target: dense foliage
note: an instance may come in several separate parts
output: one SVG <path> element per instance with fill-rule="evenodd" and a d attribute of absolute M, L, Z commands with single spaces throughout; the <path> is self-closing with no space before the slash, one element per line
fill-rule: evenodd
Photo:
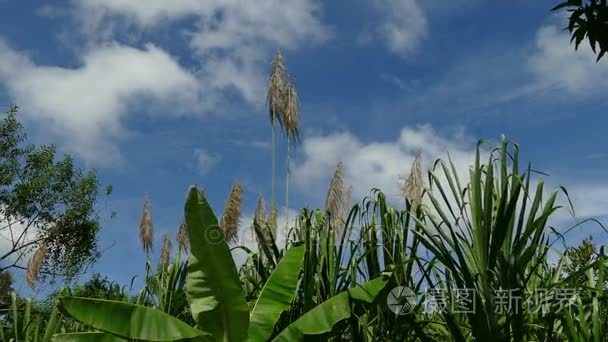
<path fill-rule="evenodd" d="M 19 121 L 17 115 L 17 107 L 13 106 L 0 121 L 0 234 L 9 244 L 9 249 L 1 251 L 0 260 L 0 271 L 12 268 L 25 268 L 26 257 L 37 250 L 28 267 L 28 282 L 33 283 L 39 274 L 50 274 L 70 277 L 78 273 L 83 267 L 97 258 L 97 235 L 100 224 L 95 208 L 99 185 L 95 172 L 82 170 L 76 167 L 70 155 L 58 160 L 55 146 L 37 145 L 25 145 L 26 136 L 23 125 Z"/>
<path fill-rule="evenodd" d="M 257 214 L 253 224 L 259 248 L 257 253 L 244 246 L 229 247 L 222 224 L 200 190 L 191 187 L 186 201 L 184 226 L 188 240 L 187 261 L 179 251 L 172 262 L 146 263 L 144 288 L 131 298 L 120 288 L 97 277 L 78 291 L 63 290 L 48 318 L 34 315 L 25 300 L 7 314 L 4 323 L 4 334 L 44 338 L 44 333 L 52 331 L 57 341 L 120 340 L 173 341 L 182 339 L 236 341 L 354 340 L 361 341 L 607 341 L 606 255 L 587 240 L 581 246 L 564 250 L 555 257 L 557 234 L 547 223 L 559 208 L 557 198 L 568 194 L 556 191 L 547 192 L 542 181 L 534 178 L 530 166 L 520 170 L 517 145 L 505 141 L 487 153 L 479 149 L 467 181 L 463 182 L 451 161 L 438 160 L 427 174 L 428 183 L 421 199 L 406 199 L 402 210 L 391 206 L 382 192 L 374 190 L 372 196 L 355 205 L 344 220 L 331 220 L 329 211 L 303 209 L 290 230 L 287 247 L 281 248 L 275 242 L 273 221 Z M 400 285 L 413 290 L 417 296 L 410 302 L 393 292 Z M 247 251 L 248 259 L 238 268 L 230 252 Z M 35 321 L 36 329 L 26 330 L 21 324 Z"/>

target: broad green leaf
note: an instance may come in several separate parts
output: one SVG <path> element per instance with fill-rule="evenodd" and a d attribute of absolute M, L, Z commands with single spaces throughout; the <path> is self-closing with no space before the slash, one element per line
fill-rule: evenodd
<path fill-rule="evenodd" d="M 289 342 L 301 340 L 304 335 L 316 335 L 330 332 L 337 323 L 352 316 L 352 301 L 367 303 L 371 303 L 384 288 L 388 282 L 388 278 L 382 277 L 378 277 L 354 288 L 342 292 L 310 310 L 281 332 L 273 341 L 287 341 Z"/>
<path fill-rule="evenodd" d="M 185 208 L 185 218 L 191 250 L 188 262 L 186 284 L 188 298 L 193 316 L 199 328 L 212 334 L 216 340 L 237 342 L 246 340 L 249 321 L 249 309 L 241 285 L 236 266 L 217 220 L 209 204 L 196 187 L 190 187 Z"/>
<path fill-rule="evenodd" d="M 151 308 L 124 302 L 76 297 L 60 297 L 60 304 L 61 310 L 74 319 L 98 330 L 129 339 L 134 339 L 150 341 L 173 341 L 206 335 L 205 332 L 195 329 L 178 319 L 158 310 Z"/>
<path fill-rule="evenodd" d="M 267 282 L 259 296 L 251 315 L 251 320 L 249 328 L 249 340 L 254 342 L 261 341 L 267 341 L 273 331 L 274 327 L 282 312 L 288 309 L 297 289 L 298 277 L 301 269 L 304 256 L 304 246 L 292 246 L 282 258 L 270 276 Z"/>
<path fill-rule="evenodd" d="M 111 335 L 101 332 L 83 332 L 81 333 L 70 333 L 58 334 L 54 336 L 54 341 L 59 342 L 123 342 L 127 340 Z"/>

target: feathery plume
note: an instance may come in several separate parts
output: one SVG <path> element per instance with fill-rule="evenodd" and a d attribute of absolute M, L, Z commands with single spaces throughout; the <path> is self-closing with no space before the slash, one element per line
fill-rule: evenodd
<path fill-rule="evenodd" d="M 160 257 L 159 264 L 162 269 L 165 269 L 168 265 L 170 258 L 170 252 L 172 247 L 171 244 L 171 240 L 169 234 L 165 234 L 163 237 L 163 242 Z"/>
<path fill-rule="evenodd" d="M 47 251 L 47 247 L 46 243 L 42 243 L 36 251 L 30 260 L 29 260 L 25 276 L 26 281 L 30 288 L 34 288 L 38 279 L 40 271 L 46 257 Z"/>
<path fill-rule="evenodd" d="M 224 212 L 221 219 L 221 226 L 224 232 L 225 236 L 227 242 L 236 242 L 238 235 L 238 230 L 240 225 L 242 201 L 243 187 L 241 183 L 238 181 L 233 184 L 232 189 L 225 205 Z"/>
<path fill-rule="evenodd" d="M 285 68 L 282 55 L 278 50 L 271 64 L 271 72 L 268 81 L 267 98 L 267 102 L 269 109 L 270 121 L 273 126 L 276 119 L 281 127 L 283 123 L 281 113 L 285 107 L 283 94 L 284 92 L 285 72 Z"/>
<path fill-rule="evenodd" d="M 185 221 L 182 221 L 182 222 L 179 227 L 178 231 L 176 235 L 176 240 L 178 244 L 178 248 L 180 252 L 184 254 L 188 252 L 189 245 L 187 228 L 186 227 Z"/>
<path fill-rule="evenodd" d="M 344 224 L 350 203 L 350 189 L 347 191 L 344 180 L 343 167 L 342 161 L 338 162 L 329 186 L 325 204 L 326 210 L 330 216 L 330 224 L 335 227 L 337 234 L 340 228 L 336 228 Z"/>
<path fill-rule="evenodd" d="M 266 211 L 265 207 L 265 203 L 264 199 L 262 195 L 260 195 L 258 199 L 254 215 L 254 220 L 255 218 L 256 222 L 263 223 L 265 220 L 265 211 Z"/>
<path fill-rule="evenodd" d="M 284 83 L 283 95 L 284 99 L 284 108 L 281 113 L 283 117 L 282 121 L 284 130 L 288 140 L 296 142 L 299 140 L 299 108 L 298 95 L 293 80 L 289 78 L 287 78 Z"/>
<path fill-rule="evenodd" d="M 269 228 L 272 234 L 276 239 L 276 235 L 278 223 L 278 211 L 277 209 L 273 207 L 268 214 L 266 220 L 266 224 Z"/>
<path fill-rule="evenodd" d="M 151 205 L 148 197 L 145 195 L 144 205 L 139 227 L 140 239 L 142 243 L 143 249 L 145 253 L 149 253 L 152 248 L 153 244 L 153 227 L 151 215 Z"/>
<path fill-rule="evenodd" d="M 338 221 L 338 223 L 335 228 L 335 232 L 337 237 L 341 237 L 344 227 L 348 218 L 349 210 L 350 212 L 351 207 L 352 185 L 346 191 L 343 197 L 341 205 L 341 209 L 335 216 Z"/>
<path fill-rule="evenodd" d="M 410 172 L 407 178 L 400 177 L 402 181 L 401 190 L 402 195 L 404 199 L 409 200 L 412 205 L 417 205 L 421 203 L 424 184 L 423 182 L 422 167 L 422 161 L 421 154 L 422 153 L 418 152 L 413 163 L 412 164 Z"/>
<path fill-rule="evenodd" d="M 256 208 L 254 213 L 254 217 L 251 228 L 252 236 L 256 240 L 258 247 L 258 251 L 262 251 L 262 245 L 267 245 L 267 240 L 268 236 L 267 232 L 269 228 L 268 224 L 266 221 L 266 213 L 265 204 L 262 194 L 258 198 Z M 256 234 L 255 228 L 256 224 L 260 230 L 260 234 Z"/>

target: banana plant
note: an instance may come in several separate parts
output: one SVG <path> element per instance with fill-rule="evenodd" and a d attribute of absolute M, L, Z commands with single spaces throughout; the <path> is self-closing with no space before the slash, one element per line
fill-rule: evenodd
<path fill-rule="evenodd" d="M 159 310 L 140 305 L 123 302 L 73 297 L 60 297 L 60 309 L 70 317 L 101 332 L 97 333 L 60 334 L 55 336 L 56 341 L 90 341 L 92 337 L 99 340 L 126 339 L 153 341 L 173 341 L 187 339 L 194 339 L 214 341 L 266 341 L 272 337 L 276 323 L 282 313 L 288 309 L 296 293 L 300 271 L 304 257 L 304 246 L 292 245 L 282 257 L 263 288 L 251 313 L 245 299 L 235 264 L 221 228 L 208 202 L 196 187 L 191 187 L 188 193 L 185 209 L 185 215 L 191 249 L 187 267 L 186 292 L 192 315 L 196 325 L 192 327 L 184 322 Z M 350 315 L 345 311 L 351 301 L 365 303 L 376 297 L 389 280 L 385 277 L 376 279 L 372 284 L 364 285 L 337 296 L 333 302 L 342 305 L 340 315 L 332 315 L 332 302 L 320 306 L 317 315 L 304 315 L 285 331 L 298 331 L 297 335 L 316 334 L 316 330 L 310 328 L 309 320 L 324 314 L 326 326 L 332 326 Z"/>

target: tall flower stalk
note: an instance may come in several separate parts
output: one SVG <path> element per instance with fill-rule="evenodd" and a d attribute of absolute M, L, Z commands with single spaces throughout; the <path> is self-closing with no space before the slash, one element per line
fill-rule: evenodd
<path fill-rule="evenodd" d="M 139 228 L 140 238 L 144 252 L 148 255 L 152 248 L 153 242 L 153 227 L 151 215 L 151 204 L 149 199 L 146 194 L 144 201 L 144 205 L 141 218 Z"/>
<path fill-rule="evenodd" d="M 343 165 L 341 161 L 339 161 L 336 166 L 335 170 L 329 185 L 325 205 L 326 211 L 329 215 L 329 224 L 334 230 L 336 237 L 341 237 L 347 217 L 351 200 L 351 189 L 347 187 L 344 180 Z"/>
<path fill-rule="evenodd" d="M 282 126 L 282 112 L 284 107 L 283 94 L 285 75 L 285 69 L 282 54 L 278 51 L 271 64 L 271 71 L 268 83 L 267 101 L 269 112 L 269 117 L 271 125 L 272 135 L 272 169 L 271 192 L 271 208 L 275 208 L 275 186 L 276 164 L 276 139 L 275 124 Z"/>
<path fill-rule="evenodd" d="M 275 124 L 277 124 L 285 134 L 287 139 L 286 183 L 286 196 L 285 207 L 286 227 L 285 236 L 287 241 L 289 218 L 288 212 L 289 208 L 289 186 L 291 154 L 292 144 L 299 142 L 299 116 L 298 95 L 293 80 L 287 75 L 283 60 L 282 54 L 278 51 L 272 62 L 270 75 L 268 83 L 268 89 L 267 100 L 269 111 L 272 133 L 272 173 L 271 196 L 271 211 L 276 210 L 275 191 L 276 167 L 276 139 Z"/>
<path fill-rule="evenodd" d="M 410 172 L 407 178 L 401 176 L 402 183 L 400 189 L 403 197 L 406 202 L 409 201 L 412 206 L 416 206 L 421 203 L 424 186 L 423 178 L 422 173 L 422 159 L 421 154 L 422 153 L 418 152 L 412 164 Z"/>
<path fill-rule="evenodd" d="M 242 204 L 242 199 L 244 190 L 240 181 L 236 181 L 233 185 L 229 196 L 226 202 L 223 214 L 220 221 L 220 226 L 222 227 L 227 242 L 232 243 L 236 242 L 238 239 L 238 232 L 240 224 Z"/>
<path fill-rule="evenodd" d="M 289 185 L 291 169 L 290 167 L 291 155 L 291 146 L 299 141 L 299 114 L 298 95 L 294 83 L 291 79 L 287 79 L 285 83 L 285 105 L 283 123 L 284 121 L 284 128 L 287 139 L 286 177 L 286 190 L 285 213 L 286 220 L 285 227 L 285 233 L 286 242 L 287 244 L 289 219 Z"/>

